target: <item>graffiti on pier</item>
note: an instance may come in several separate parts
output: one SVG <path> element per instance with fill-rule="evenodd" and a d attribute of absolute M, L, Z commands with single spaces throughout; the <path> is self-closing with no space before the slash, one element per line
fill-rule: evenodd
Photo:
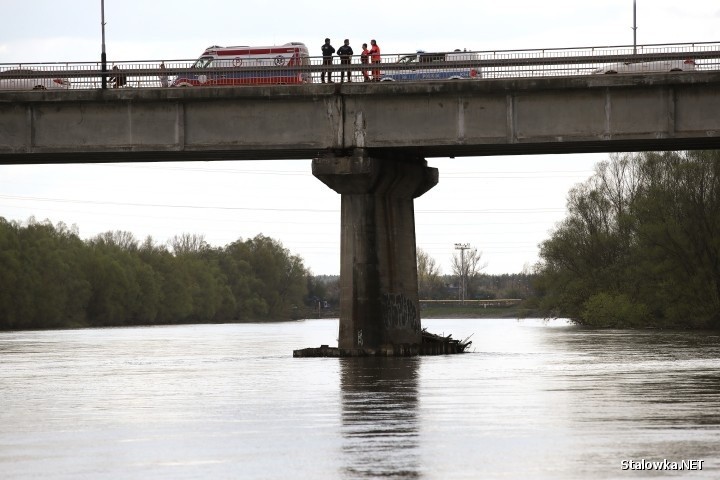
<path fill-rule="evenodd" d="M 418 313 L 414 303 L 403 294 L 394 294 L 388 293 L 383 295 L 381 299 L 383 320 L 387 329 L 395 328 L 404 329 L 409 329 L 416 332 L 420 330 L 420 321 Z"/>

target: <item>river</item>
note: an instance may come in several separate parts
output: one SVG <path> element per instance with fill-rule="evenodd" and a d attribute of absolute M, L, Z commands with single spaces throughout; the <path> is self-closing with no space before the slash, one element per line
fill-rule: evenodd
<path fill-rule="evenodd" d="M 310 320 L 298 322 L 12 332 L 0 333 L 0 476 L 4 479 L 341 479 L 372 478 L 415 479 L 509 479 L 720 478 L 720 335 L 707 333 L 584 329 L 560 320 L 429 319 L 422 322 L 429 331 L 462 339 L 472 334 L 471 353 L 450 356 L 370 359 L 292 358 L 293 349 L 337 343 L 337 320 Z"/>

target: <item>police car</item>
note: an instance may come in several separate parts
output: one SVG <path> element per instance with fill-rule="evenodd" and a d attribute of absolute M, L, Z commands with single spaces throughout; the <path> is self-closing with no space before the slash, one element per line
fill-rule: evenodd
<path fill-rule="evenodd" d="M 479 60 L 479 54 L 471 52 L 462 52 L 458 50 L 452 52 L 446 52 L 430 53 L 419 50 L 416 54 L 402 55 L 394 65 L 402 68 L 382 71 L 380 81 L 414 81 L 460 79 L 481 79 Z M 447 65 L 441 65 L 447 62 L 453 62 Z"/>

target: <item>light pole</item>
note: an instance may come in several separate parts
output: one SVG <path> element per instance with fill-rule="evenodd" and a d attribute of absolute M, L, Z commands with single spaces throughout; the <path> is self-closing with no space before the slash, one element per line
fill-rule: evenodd
<path fill-rule="evenodd" d="M 465 250 L 470 248 L 470 245 L 467 243 L 455 243 L 455 249 L 461 251 L 461 256 L 460 279 L 460 290 L 459 294 L 462 306 L 464 305 L 465 295 L 465 275 L 464 252 Z"/>
<path fill-rule="evenodd" d="M 633 50 L 634 56 L 637 52 L 636 51 L 637 48 L 636 43 L 637 45 L 636 38 L 637 29 L 636 22 L 636 0 L 633 0 Z"/>
<path fill-rule="evenodd" d="M 107 89 L 107 65 L 105 43 L 105 25 L 104 4 L 104 0 L 101 0 L 101 32 L 102 36 L 101 55 L 101 66 L 102 76 L 101 85 L 102 89 Z"/>

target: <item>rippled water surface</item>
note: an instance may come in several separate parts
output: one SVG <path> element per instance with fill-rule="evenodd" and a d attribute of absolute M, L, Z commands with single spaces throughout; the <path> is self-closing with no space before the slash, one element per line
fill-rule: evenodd
<path fill-rule="evenodd" d="M 560 321 L 464 320 L 423 320 L 429 331 L 463 338 L 472 334 L 474 353 L 451 356 L 373 359 L 292 358 L 292 349 L 336 343 L 338 320 L 315 320 L 287 323 L 185 326 L 0 333 L 0 478 L 177 479 L 187 478 L 292 479 L 353 479 L 357 478 L 454 479 L 538 478 L 543 479 L 611 478 L 720 478 L 720 336 L 706 333 L 587 330 Z M 647 461 L 703 460 L 703 470 L 668 472 L 622 470 L 622 460 Z"/>

